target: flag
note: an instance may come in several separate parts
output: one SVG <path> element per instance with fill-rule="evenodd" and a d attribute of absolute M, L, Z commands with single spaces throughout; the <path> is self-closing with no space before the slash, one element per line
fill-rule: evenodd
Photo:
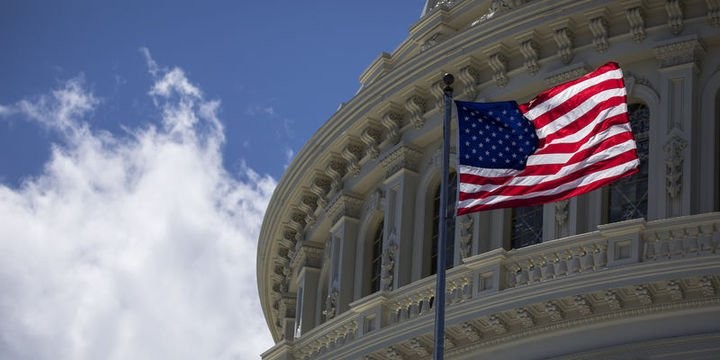
<path fill-rule="evenodd" d="M 527 103 L 519 105 L 513 101 L 489 103 L 479 103 L 456 101 L 458 116 L 458 215 L 477 211 L 512 207 L 529 206 L 558 201 L 588 192 L 606 185 L 622 177 L 638 172 L 639 162 L 627 112 L 626 92 L 622 72 L 618 65 L 611 62 L 580 78 L 546 90 Z"/>

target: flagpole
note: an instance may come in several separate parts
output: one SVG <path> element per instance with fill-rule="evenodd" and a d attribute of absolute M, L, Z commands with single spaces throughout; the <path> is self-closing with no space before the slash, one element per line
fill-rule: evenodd
<path fill-rule="evenodd" d="M 446 260 L 447 228 L 448 222 L 454 214 L 448 214 L 449 161 L 450 145 L 450 129 L 453 89 L 451 86 L 454 82 L 454 78 L 452 74 L 446 73 L 443 77 L 443 81 L 445 85 L 444 90 L 443 151 L 440 196 L 439 232 L 437 248 L 437 263 L 436 288 L 434 301 L 435 309 L 435 334 L 433 356 L 433 360 L 442 360 L 444 356 L 445 318 Z"/>

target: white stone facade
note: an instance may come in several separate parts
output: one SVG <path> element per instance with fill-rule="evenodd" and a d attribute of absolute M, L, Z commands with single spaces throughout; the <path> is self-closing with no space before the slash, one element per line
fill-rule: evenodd
<path fill-rule="evenodd" d="M 434 280 L 432 260 L 437 188 L 440 181 L 442 73 L 455 73 L 455 99 L 474 101 L 527 100 L 548 87 L 579 76 L 608 61 L 617 61 L 624 71 L 629 104 L 640 104 L 647 113 L 647 177 L 642 179 L 642 218 L 610 223 L 610 188 L 541 207 L 540 244 L 513 249 L 514 223 L 512 210 L 481 211 L 455 220 L 452 269 L 448 270 L 446 358 L 451 359 L 609 359 L 712 359 L 720 352 L 720 69 L 720 0 L 530 1 L 427 0 L 422 17 L 411 27 L 409 36 L 392 54 L 383 53 L 361 76 L 361 90 L 314 134 L 284 174 L 268 207 L 259 240 L 257 270 L 261 304 L 276 345 L 261 356 L 265 359 L 429 359 L 432 355 Z"/>

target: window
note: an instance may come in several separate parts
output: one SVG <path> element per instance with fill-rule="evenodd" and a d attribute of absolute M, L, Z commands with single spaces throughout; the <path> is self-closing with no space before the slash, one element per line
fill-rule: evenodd
<path fill-rule="evenodd" d="M 647 218 L 648 182 L 649 136 L 649 110 L 647 106 L 643 104 L 632 104 L 628 106 L 628 112 L 630 123 L 637 146 L 637 153 L 640 160 L 640 171 L 632 176 L 622 178 L 609 185 L 608 189 L 608 212 L 607 214 L 608 222 L 614 222 L 637 218 Z"/>
<path fill-rule="evenodd" d="M 543 205 L 538 205 L 534 206 L 512 208 L 511 237 L 511 244 L 512 248 L 520 248 L 540 243 L 542 242 L 543 214 Z"/>
<path fill-rule="evenodd" d="M 449 219 L 447 227 L 446 256 L 446 269 L 453 268 L 454 252 L 455 224 L 455 213 L 457 193 L 457 176 L 456 172 L 452 172 L 449 176 L 448 201 L 447 212 Z M 439 237 L 440 187 L 442 185 L 438 185 L 434 194 L 433 201 L 433 210 L 431 240 L 430 275 L 437 274 L 437 262 Z"/>
<path fill-rule="evenodd" d="M 370 294 L 374 293 L 380 290 L 381 275 L 383 234 L 384 222 L 380 222 L 377 230 L 371 244 L 370 279 Z"/>

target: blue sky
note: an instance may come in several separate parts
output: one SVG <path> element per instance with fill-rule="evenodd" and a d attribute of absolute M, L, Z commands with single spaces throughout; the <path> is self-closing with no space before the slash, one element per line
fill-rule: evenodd
<path fill-rule="evenodd" d="M 257 237 L 266 205 L 286 165 L 319 126 L 359 89 L 358 76 L 383 51 L 391 51 L 406 37 L 409 27 L 418 19 L 424 1 L 357 1 L 353 2 L 323 1 L 311 3 L 284 2 L 178 1 L 7 1 L 0 4 L 0 177 L 0 339 L 0 359 L 255 359 L 273 343 L 260 312 L 254 275 Z"/>
<path fill-rule="evenodd" d="M 87 1 L 31 1 L 5 1 L 0 7 L 0 47 L 4 54 L 0 59 L 0 104 L 8 104 L 45 92 L 66 79 L 83 75 L 87 85 L 102 102 L 95 112 L 91 126 L 115 132 L 123 127 L 151 122 L 157 115 L 146 93 L 153 80 L 147 76 L 145 60 L 138 49 L 145 46 L 159 64 L 169 67 L 180 66 L 194 83 L 201 85 L 207 97 L 222 101 L 221 116 L 226 127 L 225 164 L 230 170 L 237 169 L 239 160 L 245 159 L 250 167 L 278 178 L 282 174 L 288 151 L 297 152 L 310 135 L 336 110 L 339 104 L 351 98 L 357 89 L 359 74 L 383 51 L 391 51 L 406 37 L 408 29 L 419 17 L 423 1 L 318 1 L 310 3 L 255 1 L 121 1 L 109 2 Z M 0 180 L 15 185 L 24 177 L 37 174 L 48 156 L 48 144 L 56 140 L 53 134 L 16 118 L 5 119 L 0 125 Z"/>

